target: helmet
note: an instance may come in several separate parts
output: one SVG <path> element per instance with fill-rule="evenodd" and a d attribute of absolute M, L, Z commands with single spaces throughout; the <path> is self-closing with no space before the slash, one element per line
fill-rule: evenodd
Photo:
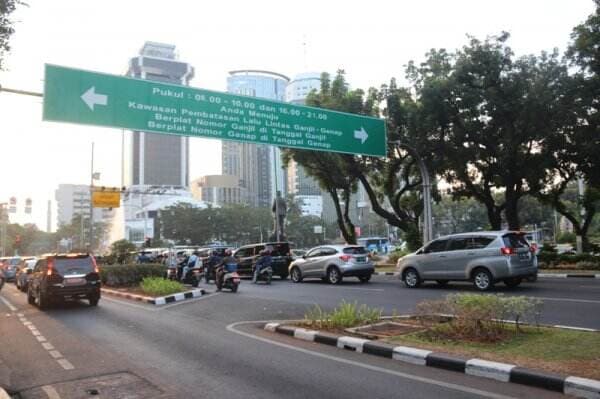
<path fill-rule="evenodd" d="M 232 254 L 232 253 L 231 249 L 226 249 L 224 252 L 225 256 L 231 256 Z"/>
<path fill-rule="evenodd" d="M 263 256 L 269 255 L 270 253 L 271 252 L 267 249 L 263 249 L 265 250 L 260 251 L 260 255 Z"/>
<path fill-rule="evenodd" d="M 219 254 L 217 250 L 213 250 L 211 253 L 212 256 L 219 256 Z"/>

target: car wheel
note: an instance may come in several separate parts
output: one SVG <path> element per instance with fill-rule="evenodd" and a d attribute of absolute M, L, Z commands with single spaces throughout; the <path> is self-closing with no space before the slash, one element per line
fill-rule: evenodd
<path fill-rule="evenodd" d="M 100 296 L 98 295 L 93 295 L 88 297 L 89 304 L 92 308 L 93 307 L 97 306 L 100 299 Z"/>
<path fill-rule="evenodd" d="M 238 291 L 238 285 L 236 284 L 234 284 L 231 289 L 232 292 L 235 293 Z"/>
<path fill-rule="evenodd" d="M 504 283 L 507 287 L 512 288 L 519 286 L 522 281 L 522 279 L 517 277 L 518 278 L 509 278 L 504 280 Z"/>
<path fill-rule="evenodd" d="M 296 283 L 300 283 L 303 280 L 300 269 L 297 267 L 293 267 L 291 271 L 291 278 L 292 282 Z"/>
<path fill-rule="evenodd" d="M 473 283 L 476 289 L 480 291 L 487 291 L 491 289 L 494 285 L 493 278 L 491 274 L 488 270 L 481 268 L 475 270 L 473 274 Z"/>
<path fill-rule="evenodd" d="M 444 287 L 448 285 L 449 281 L 447 280 L 436 280 L 436 282 L 439 286 Z"/>
<path fill-rule="evenodd" d="M 370 281 L 371 277 L 371 275 L 366 275 L 368 276 L 360 276 L 359 279 L 361 283 L 368 283 Z"/>
<path fill-rule="evenodd" d="M 37 301 L 37 305 L 40 310 L 45 310 L 47 309 L 49 305 L 49 301 L 48 297 L 40 292 L 38 292 L 38 296 L 36 297 Z"/>
<path fill-rule="evenodd" d="M 327 281 L 331 284 L 339 284 L 342 280 L 342 276 L 338 268 L 334 266 L 331 266 L 327 271 Z"/>
<path fill-rule="evenodd" d="M 192 287 L 197 288 L 199 284 L 200 280 L 198 278 L 194 278 L 192 282 Z"/>
<path fill-rule="evenodd" d="M 30 305 L 34 305 L 35 303 L 35 299 L 30 289 L 28 289 L 27 292 L 27 298 L 28 302 Z"/>
<path fill-rule="evenodd" d="M 421 283 L 421 279 L 417 271 L 413 268 L 409 268 L 404 272 L 403 277 L 404 284 L 409 288 L 417 288 L 419 287 Z"/>

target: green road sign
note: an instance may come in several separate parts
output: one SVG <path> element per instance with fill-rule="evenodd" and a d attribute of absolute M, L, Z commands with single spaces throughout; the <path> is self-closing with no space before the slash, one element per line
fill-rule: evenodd
<path fill-rule="evenodd" d="M 45 121 L 68 122 L 150 132 L 239 141 L 314 150 L 380 156 L 386 156 L 386 141 L 385 122 L 381 119 L 261 99 L 125 77 L 92 72 L 51 65 L 46 65 L 45 74 L 43 117 Z"/>

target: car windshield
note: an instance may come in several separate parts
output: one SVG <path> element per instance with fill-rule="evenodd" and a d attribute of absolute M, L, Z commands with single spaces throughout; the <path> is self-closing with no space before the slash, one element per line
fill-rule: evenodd
<path fill-rule="evenodd" d="M 20 258 L 13 258 L 8 260 L 7 264 L 11 266 L 15 266 L 19 264 L 20 260 Z"/>
<path fill-rule="evenodd" d="M 366 254 L 369 252 L 363 247 L 347 247 L 343 249 L 343 253 L 345 254 L 358 255 L 362 254 Z"/>
<path fill-rule="evenodd" d="M 58 258 L 54 260 L 54 268 L 58 273 L 62 275 L 69 274 L 86 274 L 92 272 L 94 269 L 93 263 L 91 257 L 84 257 L 80 258 Z"/>

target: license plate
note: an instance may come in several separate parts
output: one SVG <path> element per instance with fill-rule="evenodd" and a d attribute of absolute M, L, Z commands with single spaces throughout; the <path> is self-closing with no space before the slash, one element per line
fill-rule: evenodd
<path fill-rule="evenodd" d="M 527 253 L 520 253 L 519 255 L 519 259 L 524 260 L 529 260 L 529 254 Z"/>
<path fill-rule="evenodd" d="M 86 280 L 83 278 L 65 278 L 64 281 L 64 285 L 80 285 L 85 284 Z"/>

